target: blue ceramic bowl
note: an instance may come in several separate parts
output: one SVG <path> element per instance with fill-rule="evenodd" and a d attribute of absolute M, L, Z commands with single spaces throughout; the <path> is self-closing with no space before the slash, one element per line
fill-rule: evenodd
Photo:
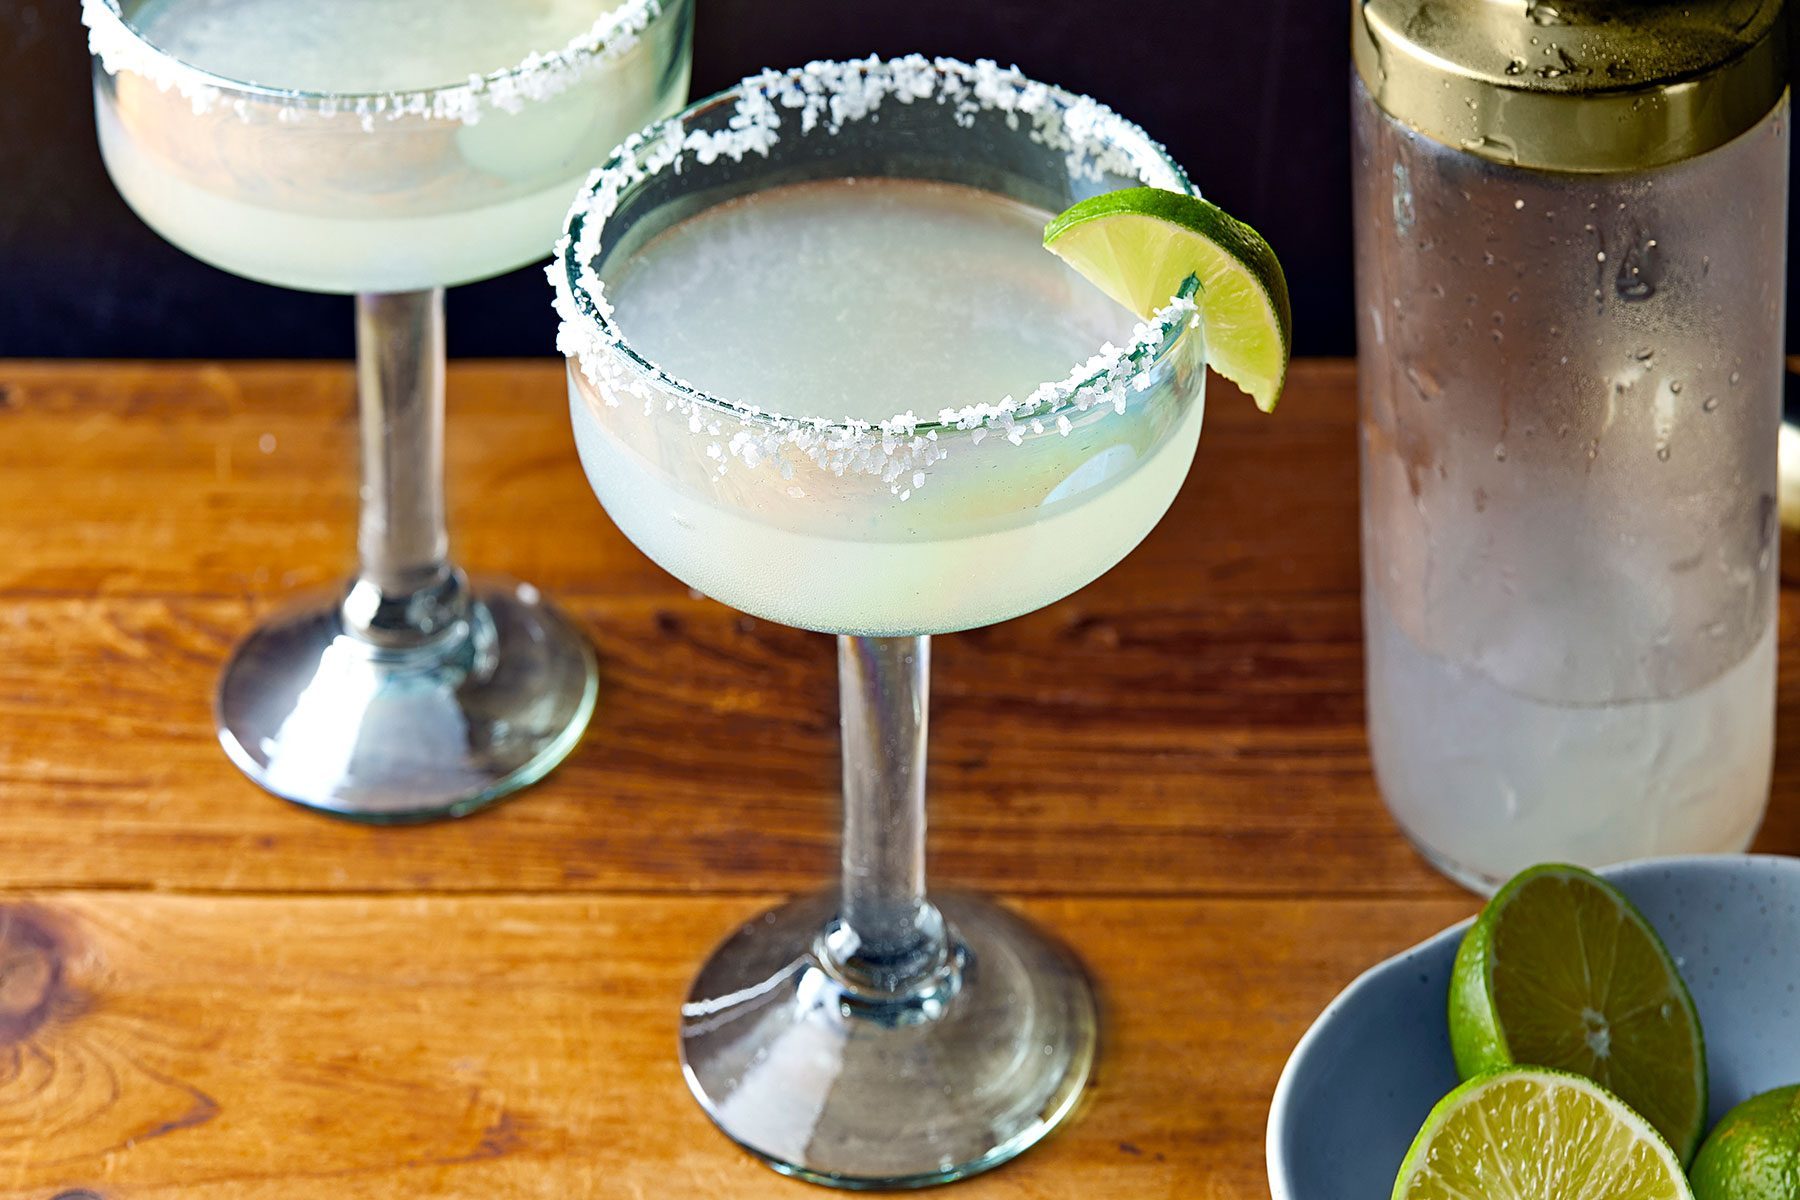
<path fill-rule="evenodd" d="M 1432 1106 L 1458 1083 L 1447 1033 L 1447 989 L 1464 922 L 1366 972 L 1329 1005 L 1293 1051 L 1276 1090 L 1268 1126 L 1267 1157 L 1273 1200 L 1380 1200 L 1390 1195 L 1400 1163 Z M 1750 1095 L 1800 1081 L 1800 859 L 1759 856 L 1720 856 L 1652 860 L 1603 870 L 1653 923 L 1683 971 L 1702 1020 L 1709 1062 L 1712 1120 Z"/>

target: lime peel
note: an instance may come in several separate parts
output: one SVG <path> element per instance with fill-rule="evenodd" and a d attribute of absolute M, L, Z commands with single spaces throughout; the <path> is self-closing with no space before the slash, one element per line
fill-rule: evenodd
<path fill-rule="evenodd" d="M 1187 193 L 1140 187 L 1106 193 L 1077 203 L 1052 221 L 1045 230 L 1044 245 L 1121 304 L 1146 320 L 1167 305 L 1191 274 L 1202 286 L 1197 301 L 1202 315 L 1209 365 L 1249 394 L 1265 413 L 1273 410 L 1280 396 L 1291 352 L 1291 308 L 1285 276 L 1273 251 L 1257 232 L 1209 202 Z"/>
<path fill-rule="evenodd" d="M 1724 1116 L 1702 1146 L 1692 1170 L 1693 1188 L 1699 1200 L 1800 1200 L 1800 1084 L 1765 1092 L 1741 1103 Z"/>

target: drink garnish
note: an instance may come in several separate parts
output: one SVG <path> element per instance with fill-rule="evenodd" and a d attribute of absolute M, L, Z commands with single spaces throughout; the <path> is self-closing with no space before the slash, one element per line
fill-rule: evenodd
<path fill-rule="evenodd" d="M 1054 219 L 1045 230 L 1044 245 L 1121 304 L 1146 320 L 1170 303 L 1190 275 L 1198 278 L 1202 291 L 1196 298 L 1204 327 L 1209 366 L 1249 394 L 1264 412 L 1272 411 L 1279 399 L 1291 353 L 1291 308 L 1284 273 L 1270 245 L 1253 229 L 1197 196 L 1147 186 L 1110 192 L 1079 202 Z"/>

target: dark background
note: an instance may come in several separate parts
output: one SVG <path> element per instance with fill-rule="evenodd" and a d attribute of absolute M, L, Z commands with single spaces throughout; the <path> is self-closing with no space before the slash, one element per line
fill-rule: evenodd
<path fill-rule="evenodd" d="M 1167 144 L 1211 199 L 1260 228 L 1282 256 L 1293 294 L 1298 353 L 1343 354 L 1353 351 L 1348 193 L 1348 5 L 1341 0 L 926 0 L 697 0 L 695 95 L 713 92 L 756 70 L 815 59 L 922 52 L 1015 63 L 1036 77 L 1093 95 L 1138 122 Z M 352 352 L 350 307 L 345 299 L 295 293 L 245 281 L 195 261 L 160 240 L 127 209 L 104 173 L 93 134 L 88 58 L 76 0 L 0 0 L 0 357 L 348 357 Z M 532 268 L 449 293 L 451 353 L 468 357 L 552 354 L 554 321 L 540 270 Z"/>

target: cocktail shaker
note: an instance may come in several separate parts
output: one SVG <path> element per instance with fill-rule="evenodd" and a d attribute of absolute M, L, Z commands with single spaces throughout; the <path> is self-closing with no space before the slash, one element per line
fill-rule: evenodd
<path fill-rule="evenodd" d="M 1547 858 L 1596 865 L 1653 854 L 1743 850 L 1754 836 L 1768 799 L 1773 743 L 1778 527 L 1777 446 L 1781 407 L 1789 140 L 1786 21 L 1781 0 L 1360 0 L 1353 6 L 1354 153 L 1368 721 L 1376 778 L 1393 817 L 1436 866 L 1483 890 Z"/>

